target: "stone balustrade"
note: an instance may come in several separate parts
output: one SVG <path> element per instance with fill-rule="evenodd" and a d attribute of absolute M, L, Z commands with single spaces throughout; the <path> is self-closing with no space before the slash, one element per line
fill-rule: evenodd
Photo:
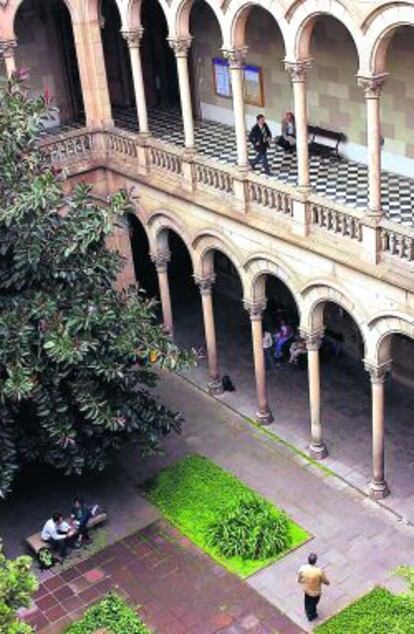
<path fill-rule="evenodd" d="M 247 186 L 247 199 L 249 203 L 254 204 L 269 210 L 289 216 L 293 216 L 292 192 L 287 188 L 283 189 L 283 185 L 270 181 L 264 183 L 262 178 L 254 174 L 249 175 Z"/>
<path fill-rule="evenodd" d="M 313 227 L 317 227 L 327 232 L 338 235 L 344 238 L 348 238 L 352 240 L 362 241 L 362 233 L 361 220 L 364 212 L 350 208 L 345 210 L 344 208 L 334 203 L 325 201 L 322 204 L 316 197 L 310 196 L 309 202 L 310 210 L 310 222 Z"/>
<path fill-rule="evenodd" d="M 194 163 L 195 178 L 197 189 L 215 190 L 224 194 L 233 194 L 234 192 L 232 171 L 231 168 L 219 167 L 211 162 L 204 159 L 200 160 L 197 159 Z"/>
<path fill-rule="evenodd" d="M 414 259 L 414 229 L 397 225 L 387 220 L 382 220 L 380 228 L 381 244 L 381 250 L 384 255 L 393 257 L 406 262 L 412 262 Z"/>

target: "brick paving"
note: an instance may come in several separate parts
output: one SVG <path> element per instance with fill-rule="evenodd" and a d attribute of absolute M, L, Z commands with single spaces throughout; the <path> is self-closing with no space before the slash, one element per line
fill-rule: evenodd
<path fill-rule="evenodd" d="M 254 634 L 301 634 L 302 630 L 246 583 L 226 571 L 164 521 L 158 521 L 110 546 L 75 566 L 43 581 L 35 597 L 34 606 L 24 614 L 24 619 L 42 634 L 59 634 L 71 622 L 80 618 L 84 611 L 113 588 L 132 605 L 136 606 L 141 617 L 148 626 L 161 634 L 212 634 L 216 632 L 231 634 L 247 632 Z"/>

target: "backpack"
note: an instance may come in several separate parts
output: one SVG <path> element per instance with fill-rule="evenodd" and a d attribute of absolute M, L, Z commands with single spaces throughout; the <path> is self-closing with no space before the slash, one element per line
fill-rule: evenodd
<path fill-rule="evenodd" d="M 234 392 L 235 390 L 235 388 L 229 376 L 230 375 L 224 375 L 222 378 L 222 383 L 223 391 Z"/>

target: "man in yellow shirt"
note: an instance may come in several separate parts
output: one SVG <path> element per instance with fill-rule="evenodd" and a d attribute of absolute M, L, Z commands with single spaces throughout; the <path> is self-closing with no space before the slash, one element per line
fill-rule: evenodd
<path fill-rule="evenodd" d="M 304 600 L 305 612 L 309 621 L 312 621 L 317 618 L 318 614 L 316 609 L 319 602 L 322 590 L 322 584 L 328 585 L 330 583 L 322 569 L 316 566 L 317 559 L 317 555 L 313 553 L 308 556 L 308 564 L 300 567 L 298 581 L 302 585 L 304 592 Z"/>

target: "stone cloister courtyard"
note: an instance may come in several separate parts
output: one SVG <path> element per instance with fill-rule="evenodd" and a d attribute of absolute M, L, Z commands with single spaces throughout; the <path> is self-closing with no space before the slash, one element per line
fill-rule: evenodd
<path fill-rule="evenodd" d="M 39 529 L 44 519 L 53 509 L 67 506 L 74 495 L 81 491 L 89 501 L 97 501 L 109 512 L 107 531 L 109 547 L 61 574 L 42 573 L 43 584 L 38 594 L 34 608 L 27 613 L 28 620 L 41 626 L 44 633 L 60 632 L 65 624 L 114 586 L 133 602 L 142 605 L 145 620 L 160 632 L 279 632 L 283 634 L 311 631 L 302 611 L 302 592 L 297 582 L 297 571 L 311 550 L 316 551 L 332 585 L 326 590 L 319 610 L 321 619 L 326 619 L 377 584 L 398 590 L 403 586 L 391 573 L 398 564 L 413 564 L 414 529 L 400 521 L 396 514 L 372 501 L 345 481 L 319 469 L 287 446 L 254 427 L 233 409 L 206 394 L 183 378 L 170 375 L 163 377 L 157 390 L 163 402 L 173 409 L 182 411 L 186 419 L 181 436 L 171 435 L 165 441 L 163 455 L 144 462 L 136 460 L 134 447 L 127 448 L 118 457 L 115 465 L 102 474 L 77 480 L 53 476 L 53 488 L 47 473 L 21 478 L 15 494 L 2 508 L 0 526 L 8 556 L 22 553 L 24 537 Z M 160 524 L 158 511 L 145 500 L 140 489 L 143 481 L 187 453 L 201 453 L 239 478 L 270 501 L 276 503 L 308 531 L 311 540 L 279 561 L 256 573 L 243 582 L 226 572 L 164 522 Z M 222 595 L 211 588 L 224 587 Z M 190 624 L 188 603 L 193 616 Z M 170 543 L 167 557 L 165 541 Z"/>

